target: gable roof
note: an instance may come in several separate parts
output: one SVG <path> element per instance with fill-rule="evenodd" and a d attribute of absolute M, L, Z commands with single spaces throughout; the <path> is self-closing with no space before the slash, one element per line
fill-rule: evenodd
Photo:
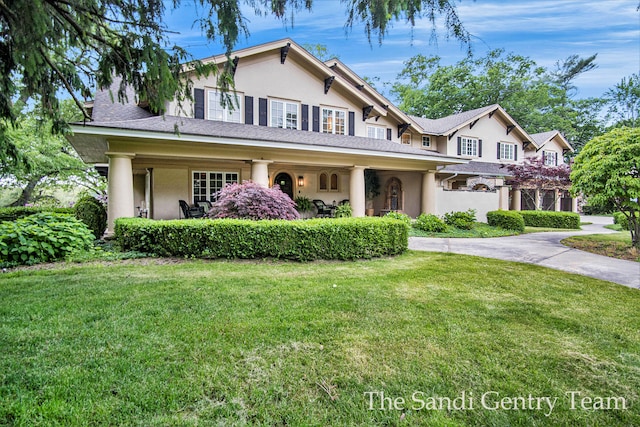
<path fill-rule="evenodd" d="M 533 143 L 537 147 L 536 141 L 498 104 L 491 105 L 455 114 L 438 119 L 428 119 L 415 116 L 410 116 L 424 129 L 424 133 L 440 136 L 448 136 L 465 127 L 472 124 L 483 117 L 489 115 L 490 117 L 496 114 L 519 134 L 523 140 Z"/>
<path fill-rule="evenodd" d="M 555 140 L 572 152 L 574 152 L 573 148 L 563 135 L 557 130 L 553 130 L 546 132 L 531 134 L 532 139 L 533 138 L 538 150 L 544 147 L 549 141 Z"/>

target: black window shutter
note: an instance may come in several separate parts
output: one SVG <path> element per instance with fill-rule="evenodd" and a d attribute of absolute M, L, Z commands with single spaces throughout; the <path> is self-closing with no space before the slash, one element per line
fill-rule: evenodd
<path fill-rule="evenodd" d="M 267 99 L 263 98 L 259 98 L 259 125 L 262 126 L 267 126 Z"/>
<path fill-rule="evenodd" d="M 460 156 L 461 154 L 461 145 L 462 147 L 461 139 L 463 138 L 459 137 L 457 139 L 457 155 Z"/>
<path fill-rule="evenodd" d="M 388 128 L 387 129 L 387 140 L 392 140 L 392 129 Z"/>
<path fill-rule="evenodd" d="M 251 96 L 245 96 L 245 124 L 249 124 L 253 125 L 254 124 L 253 111 L 253 97 Z"/>
<path fill-rule="evenodd" d="M 301 128 L 304 132 L 309 130 L 309 116 L 308 118 L 309 112 L 309 106 L 305 104 L 302 104 L 301 109 L 301 113 L 302 117 L 301 118 Z"/>
<path fill-rule="evenodd" d="M 478 157 L 482 157 L 482 141 L 480 138 L 478 141 Z"/>
<path fill-rule="evenodd" d="M 517 161 L 518 159 L 518 147 L 516 144 L 514 147 L 514 160 Z"/>
<path fill-rule="evenodd" d="M 204 119 L 204 89 L 199 89 L 195 88 L 194 91 L 194 117 L 197 119 Z"/>
<path fill-rule="evenodd" d="M 554 153 L 555 159 L 555 166 L 559 165 L 558 164 L 558 154 L 556 153 Z"/>
<path fill-rule="evenodd" d="M 500 157 L 501 153 L 500 152 L 501 144 L 499 141 L 497 144 L 497 159 L 498 159 L 502 158 Z"/>
<path fill-rule="evenodd" d="M 313 118 L 312 117 L 313 122 L 312 125 L 313 129 L 311 129 L 315 132 L 319 132 L 320 130 L 320 107 L 318 106 L 313 106 L 312 110 Z"/>
<path fill-rule="evenodd" d="M 355 112 L 349 112 L 349 118 L 348 131 L 350 136 L 354 136 L 355 134 Z"/>

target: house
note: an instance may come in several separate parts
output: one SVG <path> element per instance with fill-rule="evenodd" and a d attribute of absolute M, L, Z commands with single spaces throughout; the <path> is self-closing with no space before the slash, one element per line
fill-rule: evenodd
<path fill-rule="evenodd" d="M 510 191 L 503 178 L 508 175 L 504 165 L 522 160 L 527 150 L 547 146 L 549 152 L 562 143 L 555 135 L 542 142 L 528 135 L 498 104 L 436 120 L 413 117 L 404 113 L 338 60 L 320 61 L 292 40 L 285 39 L 233 52 L 235 91 L 232 95 L 234 107 L 222 107 L 214 76 L 194 80 L 193 100 L 179 109 L 177 102 L 168 102 L 164 116 L 154 115 L 135 103 L 133 93 L 126 104 L 113 103 L 108 90 L 96 93 L 89 123 L 72 125 L 73 135 L 67 137 L 83 160 L 108 169 L 109 230 L 116 218 L 136 216 L 136 208 L 145 210 L 152 219 L 180 218 L 179 201 L 214 200 L 218 191 L 226 184 L 250 179 L 266 186 L 277 185 L 291 197 L 304 196 L 331 204 L 349 199 L 355 216 L 365 216 L 365 169 L 375 170 L 381 183 L 381 194 L 372 201 L 375 215 L 396 209 L 414 217 L 423 212 L 441 214 L 454 210 L 477 209 L 479 220 L 490 210 L 510 208 Z M 224 55 L 204 59 L 222 66 L 229 58 Z"/>

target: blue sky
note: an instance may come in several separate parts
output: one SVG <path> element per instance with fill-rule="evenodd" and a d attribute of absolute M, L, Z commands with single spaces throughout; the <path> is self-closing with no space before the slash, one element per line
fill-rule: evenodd
<path fill-rule="evenodd" d="M 600 96 L 624 77 L 640 72 L 640 14 L 637 0 L 468 0 L 462 0 L 456 4 L 460 18 L 473 37 L 472 46 L 475 56 L 482 56 L 489 50 L 499 48 L 532 58 L 538 65 L 553 69 L 555 62 L 574 54 L 586 57 L 596 53 L 598 68 L 579 77 L 576 81 L 578 98 Z M 236 47 L 240 48 L 289 37 L 300 44 L 325 44 L 329 52 L 338 55 L 341 61 L 361 76 L 378 77 L 381 82 L 393 82 L 403 67 L 403 62 L 416 54 L 441 56 L 443 64 L 455 63 L 466 56 L 466 50 L 455 40 L 447 41 L 442 33 L 436 43 L 431 42 L 431 25 L 427 20 L 417 21 L 414 29 L 404 22 L 394 21 L 381 46 L 375 38 L 370 45 L 361 26 L 355 26 L 350 30 L 345 30 L 346 8 L 339 0 L 313 0 L 312 12 L 301 10 L 294 15 L 292 27 L 290 16 L 286 24 L 272 16 L 256 16 L 250 7 L 242 7 L 250 33 L 248 38 L 242 37 Z M 222 44 L 208 43 L 197 26 L 191 26 L 195 15 L 192 0 L 183 0 L 181 9 L 167 13 L 168 29 L 180 32 L 171 39 L 187 49 L 198 59 L 224 52 Z"/>

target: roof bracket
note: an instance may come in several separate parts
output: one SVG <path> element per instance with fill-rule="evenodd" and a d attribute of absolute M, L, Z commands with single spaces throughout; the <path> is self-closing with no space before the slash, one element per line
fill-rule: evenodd
<path fill-rule="evenodd" d="M 238 64 L 240 58 L 237 55 L 232 61 L 231 71 L 233 76 L 235 76 L 236 71 Z"/>
<path fill-rule="evenodd" d="M 373 109 L 373 105 L 370 105 L 363 107 L 363 121 L 366 121 Z"/>
<path fill-rule="evenodd" d="M 287 43 L 287 45 L 282 47 L 281 50 L 281 64 L 284 64 L 289 50 L 291 45 L 290 43 Z"/>
<path fill-rule="evenodd" d="M 400 125 L 398 125 L 398 138 L 400 138 L 405 131 L 411 126 L 410 123 L 404 123 Z"/>
<path fill-rule="evenodd" d="M 498 111 L 497 107 L 496 109 L 490 112 L 489 114 L 489 118 L 492 118 L 493 114 L 494 114 Z"/>
<path fill-rule="evenodd" d="M 330 76 L 324 79 L 324 93 L 327 94 L 335 78 L 335 76 Z"/>
<path fill-rule="evenodd" d="M 532 142 L 526 141 L 524 142 L 523 143 L 523 149 L 526 149 L 531 143 Z"/>
<path fill-rule="evenodd" d="M 361 91 L 363 90 L 364 86 L 363 84 L 360 84 L 355 86 L 356 88 L 357 89 Z"/>
<path fill-rule="evenodd" d="M 475 124 L 480 120 L 478 119 L 474 120 L 474 121 L 470 123 L 469 128 L 470 129 L 472 129 Z"/>
<path fill-rule="evenodd" d="M 448 140 L 451 140 L 456 133 L 457 133 L 459 129 L 456 129 L 454 132 L 448 135 Z"/>
<path fill-rule="evenodd" d="M 509 135 L 510 132 L 514 129 L 515 129 L 516 126 L 514 125 L 511 125 L 507 126 L 506 130 L 506 134 Z"/>

